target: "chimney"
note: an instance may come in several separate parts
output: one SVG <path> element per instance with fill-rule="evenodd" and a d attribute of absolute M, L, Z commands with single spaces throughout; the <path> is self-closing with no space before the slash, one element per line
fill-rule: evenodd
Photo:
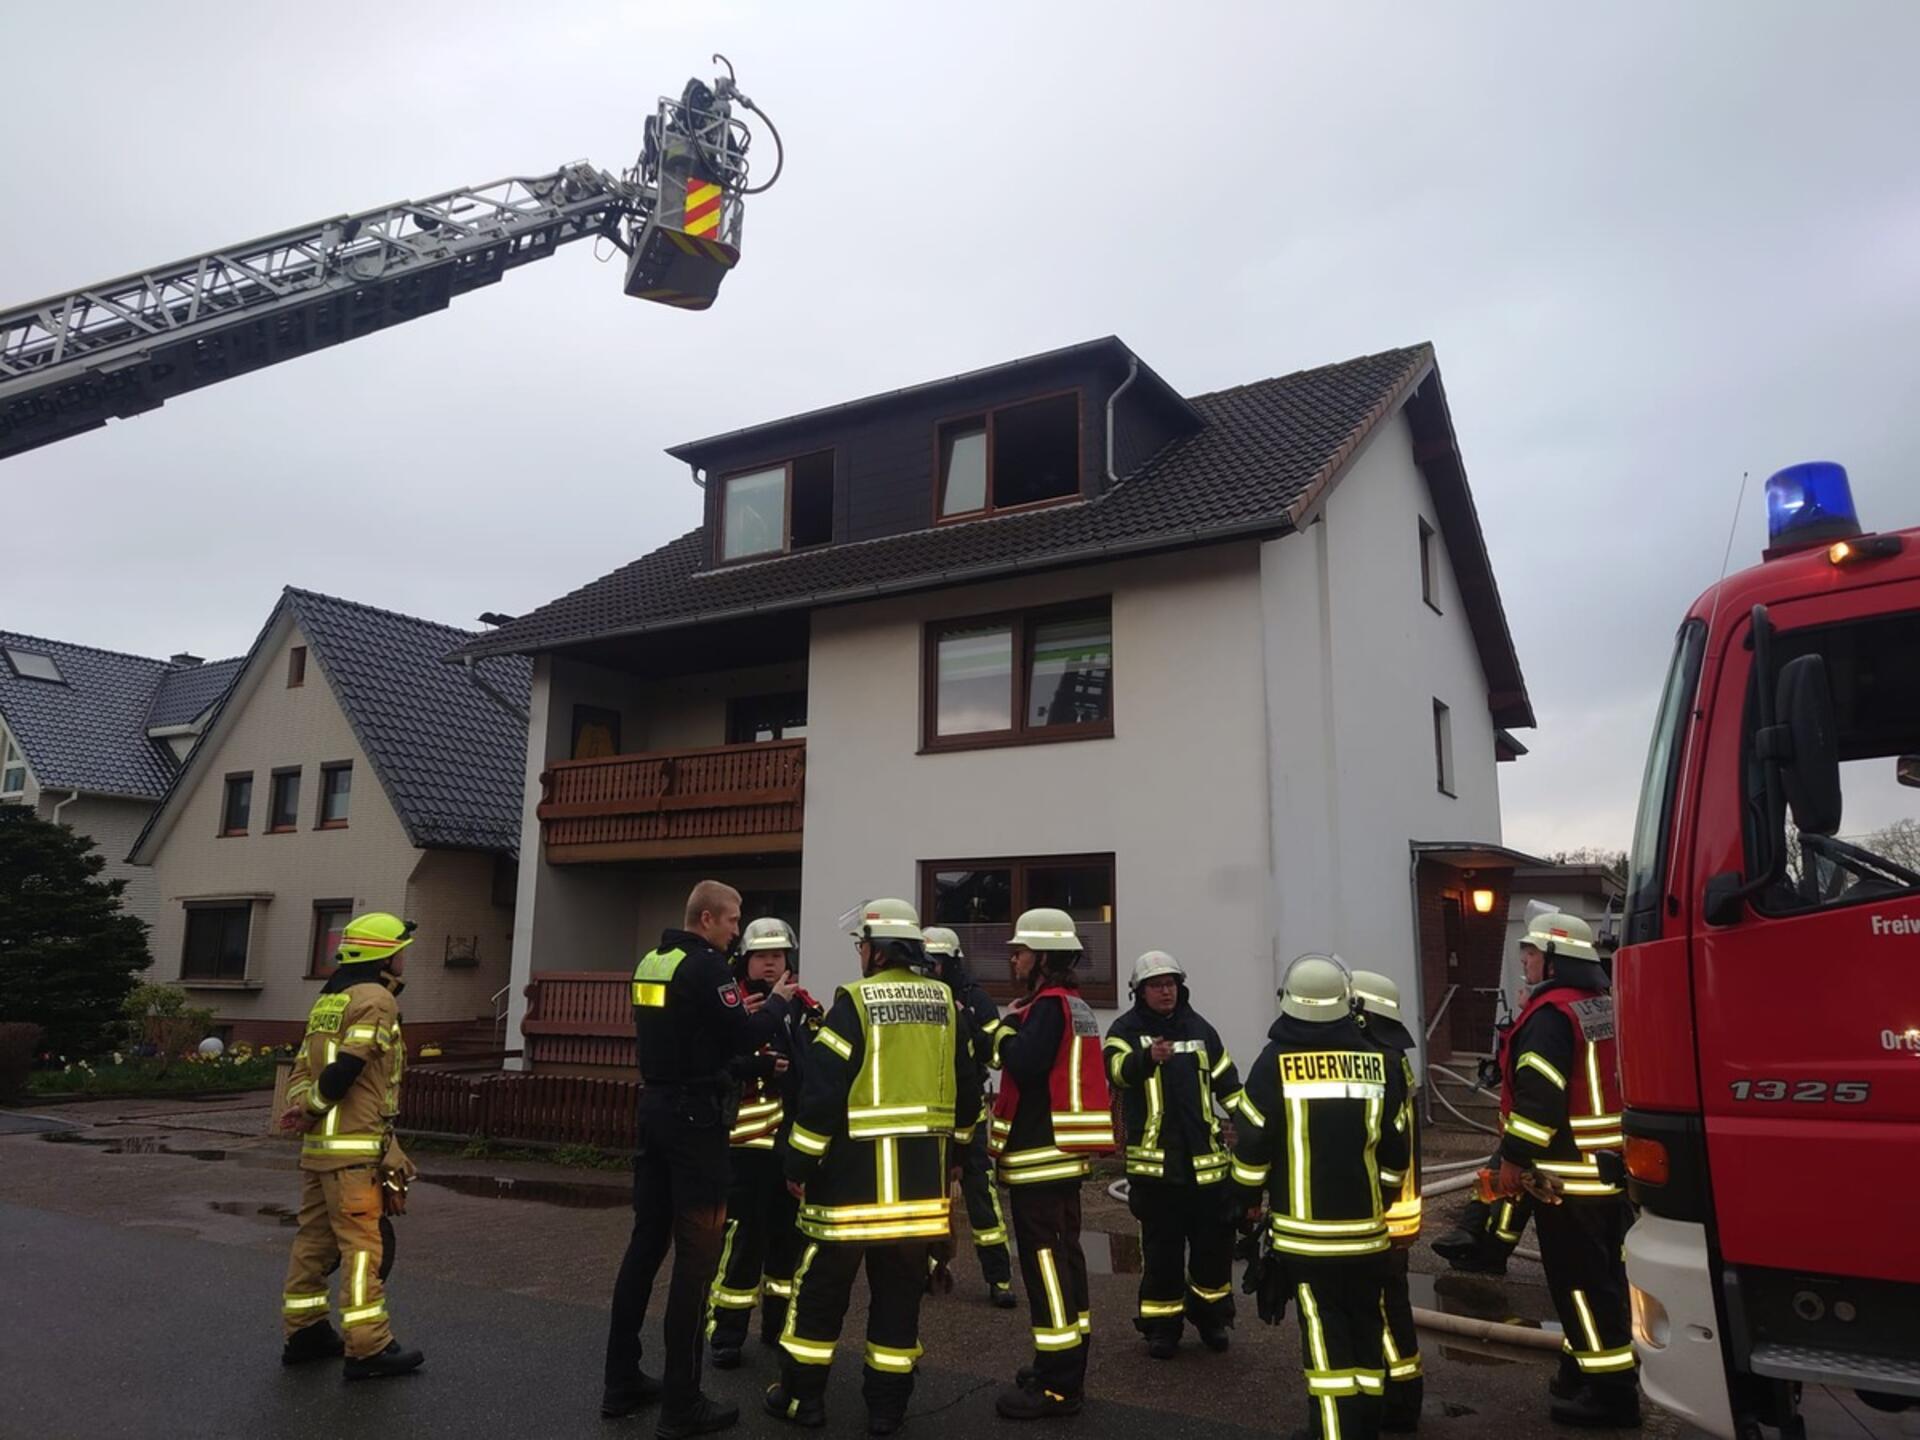
<path fill-rule="evenodd" d="M 496 628 L 514 621 L 517 617 L 500 612 L 490 611 L 480 614 L 477 618 L 480 623 Z"/>
<path fill-rule="evenodd" d="M 199 666 L 204 663 L 204 658 L 185 652 L 175 653 L 170 658 L 169 663 L 176 666 L 187 667 Z"/>

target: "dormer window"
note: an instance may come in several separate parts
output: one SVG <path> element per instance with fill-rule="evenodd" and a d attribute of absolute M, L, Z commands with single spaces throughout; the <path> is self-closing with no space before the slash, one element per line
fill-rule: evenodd
<path fill-rule="evenodd" d="M 1080 430 L 1080 395 L 1075 390 L 947 421 L 939 426 L 938 519 L 968 518 L 1075 498 L 1081 493 Z"/>
<path fill-rule="evenodd" d="M 830 449 L 775 465 L 724 477 L 721 481 L 722 533 L 721 561 L 730 561 L 789 552 L 830 543 L 833 537 L 834 453 Z"/>
<path fill-rule="evenodd" d="M 36 652 L 9 648 L 4 652 L 12 670 L 19 678 L 65 683 L 58 666 L 52 656 Z"/>

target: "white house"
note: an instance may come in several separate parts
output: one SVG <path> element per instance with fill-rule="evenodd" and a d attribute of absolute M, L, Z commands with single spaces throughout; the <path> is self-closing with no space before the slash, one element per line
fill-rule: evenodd
<path fill-rule="evenodd" d="M 1415 1008 L 1439 1006 L 1421 914 L 1451 904 L 1498 951 L 1513 853 L 1502 851 L 1496 761 L 1523 753 L 1507 731 L 1533 721 L 1430 346 L 1417 346 L 1184 399 L 1117 339 L 1107 338 L 675 447 L 705 491 L 705 523 L 662 549 L 463 646 L 456 659 L 520 653 L 534 658 L 510 1023 L 534 1056 L 562 1024 L 540 1010 L 536 982 L 557 972 L 605 976 L 608 1013 L 584 1029 L 612 1043 L 627 1023 L 617 983 L 705 874 L 745 891 L 749 912 L 786 915 L 801 932 L 804 983 L 822 994 L 855 971 L 837 916 L 873 895 L 903 895 L 963 934 L 979 971 L 1000 978 L 1010 921 L 1026 905 L 1059 904 L 1074 913 L 1089 944 L 1084 990 L 1099 1009 L 1125 1004 L 1125 974 L 1139 952 L 1165 947 L 1187 963 L 1198 1003 L 1244 1060 L 1260 1047 L 1287 960 L 1323 948 L 1397 976 Z"/>

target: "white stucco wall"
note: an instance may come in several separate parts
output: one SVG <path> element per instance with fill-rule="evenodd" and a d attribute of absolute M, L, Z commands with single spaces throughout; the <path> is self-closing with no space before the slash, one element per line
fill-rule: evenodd
<path fill-rule="evenodd" d="M 1179 954 L 1193 975 L 1195 998 L 1237 1055 L 1252 1057 L 1271 1011 L 1265 885 L 1268 866 L 1257 549 L 1250 543 L 821 611 L 813 617 L 809 667 L 809 734 L 802 925 L 809 953 L 808 986 L 821 995 L 854 975 L 853 950 L 833 937 L 837 917 L 858 901 L 886 894 L 918 900 L 920 860 L 1113 852 L 1120 992 L 1134 956 L 1153 947 Z M 1112 595 L 1115 735 L 1110 739 L 920 755 L 923 622 L 1102 595 Z M 1003 965 L 1004 956 L 975 956 L 979 970 Z"/>
<path fill-rule="evenodd" d="M 155 806 L 150 801 L 117 799 L 85 794 L 62 806 L 69 792 L 42 791 L 37 809 L 42 818 L 52 819 L 57 808 L 60 821 L 78 834 L 90 837 L 106 862 L 100 877 L 107 880 L 119 879 L 127 882 L 121 897 L 122 909 L 145 922 L 151 929 L 158 917 L 159 898 L 151 868 L 129 864 L 126 857 Z"/>
<path fill-rule="evenodd" d="M 1270 755 L 1273 775 L 1275 957 L 1280 965 L 1298 953 L 1332 948 L 1352 965 L 1393 975 L 1407 1000 L 1419 995 L 1409 844 L 1414 840 L 1498 841 L 1501 834 L 1494 740 L 1486 685 L 1450 560 L 1436 533 L 1433 552 L 1437 613 L 1422 600 L 1418 519 L 1440 530 L 1425 483 L 1414 464 L 1408 422 L 1400 416 L 1385 424 L 1330 495 L 1319 519 L 1304 531 L 1263 545 L 1261 563 Z M 1441 794 L 1436 782 L 1432 702 L 1437 698 L 1451 708 L 1454 795 Z"/>

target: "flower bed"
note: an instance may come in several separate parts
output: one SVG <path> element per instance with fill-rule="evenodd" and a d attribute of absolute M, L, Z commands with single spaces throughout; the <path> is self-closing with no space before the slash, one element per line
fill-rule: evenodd
<path fill-rule="evenodd" d="M 54 1056 L 52 1067 L 36 1070 L 28 1080 L 28 1095 L 125 1096 L 172 1095 L 272 1089 L 276 1064 L 291 1057 L 294 1047 L 254 1049 L 241 1044 L 216 1057 L 192 1053 L 170 1060 L 116 1053 L 96 1061 L 83 1060 L 63 1064 Z"/>

